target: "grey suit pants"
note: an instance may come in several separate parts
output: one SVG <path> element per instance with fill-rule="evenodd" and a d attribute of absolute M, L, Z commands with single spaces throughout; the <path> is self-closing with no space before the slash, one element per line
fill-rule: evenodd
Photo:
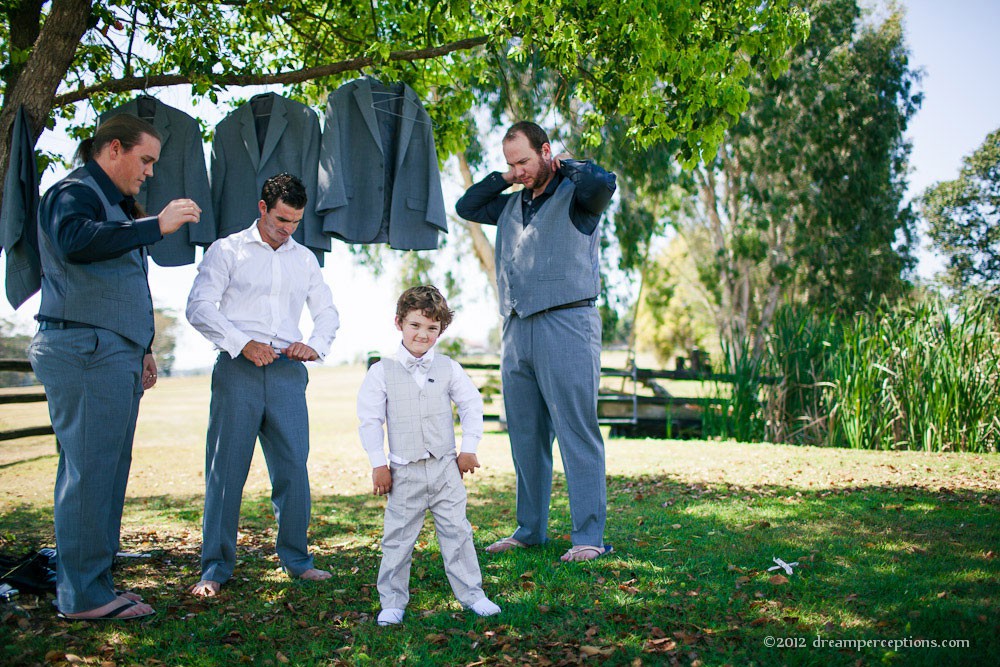
<path fill-rule="evenodd" d="M 271 499 L 278 526 L 276 550 L 284 568 L 294 577 L 313 567 L 313 561 L 308 551 L 307 536 L 311 505 L 307 467 L 309 444 L 308 417 L 305 392 L 309 376 L 303 363 L 283 357 L 270 364 L 259 368 L 241 355 L 234 359 L 224 352 L 217 358 L 212 377 L 212 392 L 206 452 L 206 492 L 203 524 L 202 579 L 224 583 L 232 576 L 235 564 L 238 523 L 243 491 L 258 436 L 266 460 L 272 488 Z"/>
<path fill-rule="evenodd" d="M 429 458 L 403 465 L 392 464 L 392 489 L 389 494 L 384 519 L 383 553 L 377 581 L 382 608 L 405 608 L 409 600 L 409 581 L 413 550 L 428 510 L 432 514 L 445 570 L 454 594 L 460 603 L 468 608 L 484 597 L 481 573 L 473 540 L 472 528 L 466 516 L 467 496 L 456 461 L 455 453 L 439 458 Z"/>
<path fill-rule="evenodd" d="M 57 554 L 57 592 L 59 609 L 64 613 L 81 613 L 104 605 L 117 598 L 111 572 L 114 557 L 119 548 L 121 521 L 139 402 L 142 395 L 141 372 L 144 350 L 138 345 L 107 329 L 74 329 L 38 331 L 29 348 L 29 357 L 36 375 L 45 387 L 50 417 L 60 448 L 54 495 L 54 513 Z"/>
<path fill-rule="evenodd" d="M 553 469 L 552 449 L 553 439 L 557 438 L 567 480 L 572 523 L 571 539 L 574 545 L 603 546 L 606 509 L 605 449 L 597 418 L 597 396 L 600 373 L 601 322 L 596 308 L 582 307 L 545 312 L 525 318 L 513 314 L 504 321 L 501 367 L 504 400 L 516 478 L 516 515 L 518 526 L 513 537 L 529 546 L 546 542 Z"/>

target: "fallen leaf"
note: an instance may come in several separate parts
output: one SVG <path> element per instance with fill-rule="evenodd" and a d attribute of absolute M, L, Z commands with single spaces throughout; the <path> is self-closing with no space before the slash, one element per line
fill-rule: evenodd
<path fill-rule="evenodd" d="M 278 661 L 284 664 L 286 664 L 290 662 L 290 661 L 284 654 L 279 651 L 278 651 L 275 656 Z"/>
<path fill-rule="evenodd" d="M 789 579 L 782 575 L 772 575 L 768 580 L 770 584 L 777 585 L 783 585 L 789 583 Z"/>

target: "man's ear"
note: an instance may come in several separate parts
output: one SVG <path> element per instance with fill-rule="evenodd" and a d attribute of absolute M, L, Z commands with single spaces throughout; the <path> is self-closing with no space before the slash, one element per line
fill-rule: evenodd
<path fill-rule="evenodd" d="M 397 330 L 402 331 L 402 320 L 397 316 L 394 320 Z"/>
<path fill-rule="evenodd" d="M 267 208 L 266 204 L 264 200 L 259 200 L 258 205 L 258 207 L 259 213 L 261 217 L 267 212 Z"/>

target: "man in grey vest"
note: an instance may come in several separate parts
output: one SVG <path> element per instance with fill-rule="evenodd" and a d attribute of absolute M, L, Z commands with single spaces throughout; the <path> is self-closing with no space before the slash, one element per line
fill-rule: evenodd
<path fill-rule="evenodd" d="M 171 200 L 157 216 L 144 217 L 133 200 L 160 155 L 160 139 L 153 125 L 125 113 L 101 125 L 92 139 L 83 141 L 77 155 L 84 164 L 49 189 L 38 206 L 38 237 L 42 274 L 39 330 L 28 349 L 35 374 L 45 387 L 50 416 L 60 448 L 55 488 L 54 511 L 57 554 L 57 603 L 62 617 L 78 620 L 120 620 L 149 616 L 155 612 L 134 593 L 117 593 L 111 574 L 112 561 L 119 547 L 120 527 L 139 401 L 144 391 L 156 383 L 156 365 L 150 349 L 154 333 L 153 307 L 147 280 L 146 247 L 190 222 L 198 222 L 202 210 L 190 199 Z"/>
<path fill-rule="evenodd" d="M 597 393 L 600 376 L 601 322 L 595 305 L 600 286 L 597 225 L 615 190 L 615 176 L 592 163 L 568 159 L 568 155 L 553 156 L 547 135 L 537 124 L 522 121 L 511 126 L 503 140 L 503 150 L 509 170 L 493 173 L 471 187 L 455 205 L 459 215 L 468 220 L 498 226 L 495 248 L 500 307 L 503 318 L 502 385 L 517 484 L 517 531 L 485 548 L 490 554 L 545 543 L 552 481 L 552 439 L 557 437 L 567 479 L 572 521 L 572 546 L 561 558 L 565 561 L 591 560 L 612 550 L 604 542 L 606 511 L 605 451 L 597 419 Z M 501 194 L 514 183 L 524 186 L 520 192 Z"/>

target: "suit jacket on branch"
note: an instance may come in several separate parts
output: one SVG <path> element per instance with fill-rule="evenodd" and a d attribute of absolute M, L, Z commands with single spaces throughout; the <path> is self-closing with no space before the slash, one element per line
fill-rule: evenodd
<path fill-rule="evenodd" d="M 37 239 L 37 211 L 39 200 L 39 180 L 34 151 L 34 138 L 27 112 L 22 105 L 18 110 L 14 121 L 9 165 L 4 186 L 3 206 L 0 215 L 0 249 L 6 256 L 6 294 L 9 302 L 15 309 L 41 288 L 41 273 Z"/>
<path fill-rule="evenodd" d="M 154 175 L 147 180 L 135 199 L 149 215 L 157 215 L 170 201 L 180 198 L 191 198 L 203 209 L 199 223 L 186 225 L 148 248 L 150 257 L 160 266 L 178 266 L 194 263 L 196 245 L 208 246 L 215 239 L 216 229 L 200 125 L 196 119 L 147 95 L 142 96 L 101 115 L 101 123 L 120 113 L 128 113 L 149 121 L 159 132 L 162 140 L 160 158 L 154 166 Z"/>
<path fill-rule="evenodd" d="M 309 202 L 306 207 L 303 220 L 293 235 L 296 241 L 313 250 L 322 263 L 322 253 L 331 249 L 330 238 L 323 234 L 319 216 L 314 212 L 317 199 L 317 166 L 321 133 L 317 114 L 307 106 L 272 93 L 256 96 L 238 108 L 217 125 L 213 142 L 211 173 L 212 200 L 218 227 L 217 237 L 222 238 L 247 228 L 257 219 L 261 188 L 267 179 L 282 172 L 287 172 L 299 178 L 305 186 Z"/>
<path fill-rule="evenodd" d="M 323 218 L 323 231 L 350 243 L 388 243 L 392 248 L 408 250 L 437 249 L 439 232 L 448 232 L 431 121 L 414 91 L 404 84 L 385 85 L 367 77 L 344 84 L 329 96 L 319 161 L 317 211 Z"/>

